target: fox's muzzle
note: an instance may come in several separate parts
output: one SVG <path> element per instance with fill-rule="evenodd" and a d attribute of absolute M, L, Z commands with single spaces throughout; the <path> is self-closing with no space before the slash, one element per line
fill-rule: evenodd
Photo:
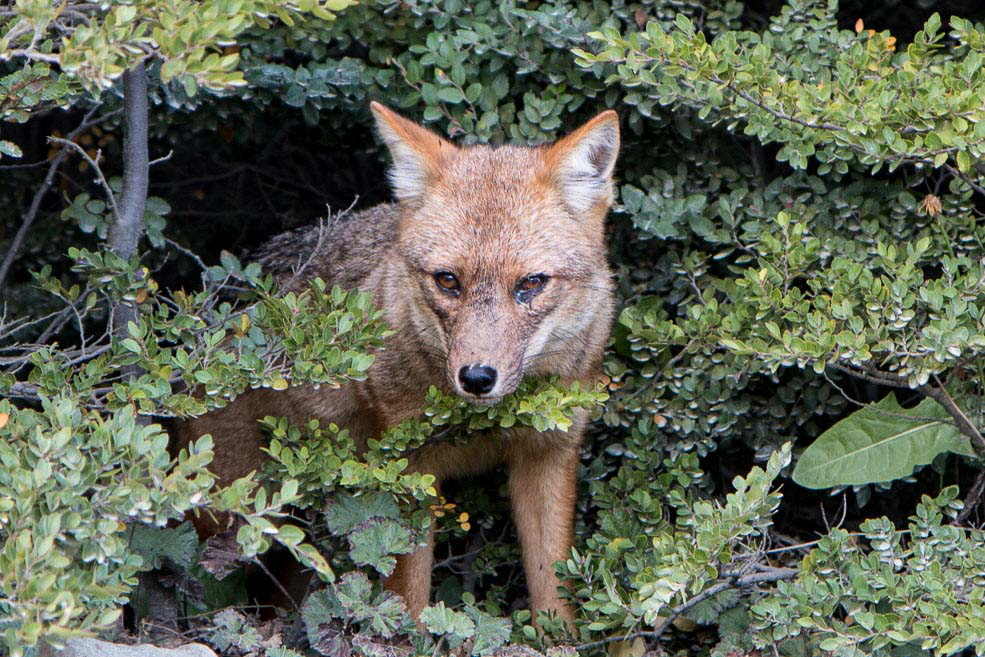
<path fill-rule="evenodd" d="M 464 391 L 470 394 L 478 396 L 482 396 L 490 392 L 494 389 L 497 378 L 497 369 L 486 365 L 468 365 L 463 367 L 459 370 L 458 377 L 459 383 Z"/>

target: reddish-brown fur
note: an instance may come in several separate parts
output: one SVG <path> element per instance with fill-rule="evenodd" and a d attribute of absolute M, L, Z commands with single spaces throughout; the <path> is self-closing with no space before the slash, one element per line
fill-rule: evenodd
<path fill-rule="evenodd" d="M 179 444 L 209 432 L 215 440 L 215 470 L 224 484 L 257 468 L 263 458 L 256 418 L 282 414 L 299 423 L 313 417 L 348 428 L 358 442 L 419 413 L 425 392 L 431 384 L 479 404 L 491 404 L 514 390 L 525 375 L 558 375 L 564 381 L 596 381 L 613 313 L 612 285 L 605 255 L 604 218 L 612 200 L 611 172 L 618 147 L 618 122 L 614 112 L 606 111 L 554 145 L 532 148 L 512 146 L 459 148 L 374 102 L 377 125 L 394 158 L 393 181 L 399 204 L 377 206 L 336 224 L 320 249 L 314 250 L 314 230 L 278 236 L 261 252 L 259 259 L 267 268 L 285 274 L 301 260 L 311 260 L 296 286 L 318 275 L 330 283 L 370 291 L 394 332 L 363 382 L 350 382 L 335 390 L 298 386 L 282 392 L 262 390 L 245 393 L 230 406 L 179 426 Z M 573 612 L 561 601 L 552 563 L 565 557 L 571 541 L 579 447 L 587 418 L 580 413 L 568 432 L 516 429 L 497 439 L 477 440 L 466 446 L 430 445 L 410 455 L 410 469 L 434 474 L 439 487 L 442 481 L 505 465 L 509 472 L 509 488 L 533 609 L 554 610 L 570 621 Z M 386 586 L 402 595 L 415 617 L 429 601 L 432 552 L 431 544 L 401 558 Z M 486 394 L 471 394 L 462 388 L 461 367 L 482 364 L 497 370 L 495 387 Z M 546 283 L 530 300 L 519 301 L 516 288 L 526 276 L 547 274 Z M 457 296 L 437 286 L 437 272 L 452 272 L 459 287 Z"/>

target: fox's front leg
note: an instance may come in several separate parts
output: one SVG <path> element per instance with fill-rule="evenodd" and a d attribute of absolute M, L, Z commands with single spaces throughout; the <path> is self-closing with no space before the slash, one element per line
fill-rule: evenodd
<path fill-rule="evenodd" d="M 521 544 L 523 562 L 530 598 L 530 605 L 535 618 L 538 610 L 554 611 L 571 625 L 574 618 L 573 610 L 562 600 L 558 592 L 559 583 L 552 564 L 567 557 L 572 541 L 574 512 L 577 492 L 577 474 L 579 458 L 580 429 L 572 432 L 522 432 L 512 437 L 508 453 L 510 473 L 509 486 L 514 516 Z"/>
<path fill-rule="evenodd" d="M 384 582 L 386 588 L 403 597 L 409 613 L 416 622 L 422 610 L 429 604 L 431 583 L 431 574 L 433 563 L 434 539 L 434 521 L 432 521 L 425 546 L 418 546 L 413 552 L 396 556 L 397 564 L 393 572 Z"/>

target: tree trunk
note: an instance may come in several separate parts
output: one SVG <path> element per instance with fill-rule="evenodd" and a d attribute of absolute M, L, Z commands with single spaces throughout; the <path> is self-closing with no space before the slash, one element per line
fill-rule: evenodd
<path fill-rule="evenodd" d="M 127 261 L 134 255 L 144 228 L 144 215 L 147 197 L 149 176 L 148 135 L 148 103 L 146 70 L 142 61 L 123 74 L 125 128 L 123 189 L 114 223 L 111 227 L 108 238 L 110 250 Z M 122 302 L 113 309 L 113 334 L 121 339 L 127 336 L 127 323 L 137 318 L 137 308 Z"/>

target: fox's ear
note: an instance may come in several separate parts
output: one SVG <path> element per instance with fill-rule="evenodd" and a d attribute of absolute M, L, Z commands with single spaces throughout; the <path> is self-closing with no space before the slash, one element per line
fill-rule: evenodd
<path fill-rule="evenodd" d="M 612 175 L 620 144 L 618 115 L 611 109 L 597 115 L 575 131 L 549 147 L 545 153 L 545 162 L 548 172 L 561 187 L 566 201 L 576 212 L 587 212 L 602 202 L 607 208 L 613 201 Z"/>
<path fill-rule="evenodd" d="M 376 127 L 391 153 L 393 161 L 390 177 L 395 195 L 401 201 L 411 200 L 419 197 L 431 181 L 440 175 L 442 162 L 456 150 L 455 146 L 429 130 L 400 116 L 380 103 L 373 101 L 370 106 L 376 121 Z"/>

